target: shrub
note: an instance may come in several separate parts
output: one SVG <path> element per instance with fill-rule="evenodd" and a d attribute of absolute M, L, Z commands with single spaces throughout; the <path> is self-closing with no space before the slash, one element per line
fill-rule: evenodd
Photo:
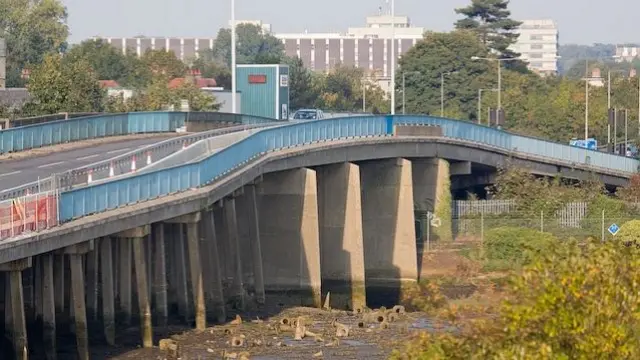
<path fill-rule="evenodd" d="M 538 258 L 520 274 L 513 276 L 498 318 L 475 322 L 457 334 L 420 334 L 401 352 L 396 351 L 391 359 L 609 359 L 640 359 L 640 271 L 640 250 L 613 242 L 603 244 L 591 243 L 581 246 L 573 242 L 566 245 L 560 244 Z"/>
<path fill-rule="evenodd" d="M 516 227 L 501 227 L 489 230 L 486 234 L 484 244 L 485 256 L 487 260 L 504 262 L 512 265 L 519 266 L 530 263 L 534 258 L 559 242 L 552 234 L 538 231 L 533 229 Z"/>
<path fill-rule="evenodd" d="M 625 223 L 621 226 L 619 232 L 617 233 L 616 240 L 618 240 L 624 244 L 628 246 L 633 245 L 631 244 L 640 246 L 640 220 L 633 220 Z"/>

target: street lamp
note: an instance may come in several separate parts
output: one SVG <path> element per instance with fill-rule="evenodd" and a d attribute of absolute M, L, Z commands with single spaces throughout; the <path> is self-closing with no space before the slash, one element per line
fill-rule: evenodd
<path fill-rule="evenodd" d="M 237 113 L 237 106 L 236 93 L 237 89 L 236 74 L 236 30 L 235 7 L 235 0 L 231 0 L 231 61 L 231 65 L 232 87 L 231 91 L 232 93 L 232 113 Z"/>
<path fill-rule="evenodd" d="M 585 125 L 584 130 L 585 134 L 585 142 L 588 138 L 588 132 L 589 128 L 588 124 L 589 116 L 589 81 L 591 81 L 591 78 L 588 73 L 589 72 L 588 61 L 589 60 L 585 60 L 585 76 L 582 80 L 586 81 L 585 82 Z"/>
<path fill-rule="evenodd" d="M 480 57 L 474 56 L 470 58 L 473 60 L 479 60 L 496 61 L 498 64 L 498 88 L 497 86 L 498 94 L 498 103 L 497 107 L 499 112 L 502 109 L 501 104 L 501 91 L 502 76 L 501 74 L 502 62 L 509 61 L 516 61 L 521 59 L 515 58 L 494 58 Z"/>
<path fill-rule="evenodd" d="M 406 74 L 421 74 L 420 72 L 416 71 L 410 71 L 406 72 L 402 72 L 402 94 L 403 92 L 402 101 L 402 112 L 403 116 L 405 114 L 406 106 L 406 98 L 405 94 L 406 86 Z"/>
<path fill-rule="evenodd" d="M 391 0 L 391 25 L 392 29 L 391 34 L 391 85 L 391 115 L 395 115 L 395 107 L 396 101 L 395 97 L 396 93 L 395 82 L 395 72 L 396 56 L 395 33 L 395 0 Z"/>
<path fill-rule="evenodd" d="M 445 72 L 441 73 L 441 81 L 440 85 L 441 95 L 441 112 L 440 116 L 443 117 L 444 117 L 444 77 L 452 74 L 458 73 L 458 71 L 452 71 L 448 72 Z"/>
<path fill-rule="evenodd" d="M 490 89 L 478 89 L 478 108 L 477 112 L 478 124 L 481 124 L 482 102 L 482 92 L 485 91 L 490 91 L 495 92 L 499 90 L 496 88 L 492 88 Z M 491 120 L 488 120 L 488 125 L 490 125 L 489 122 Z"/>

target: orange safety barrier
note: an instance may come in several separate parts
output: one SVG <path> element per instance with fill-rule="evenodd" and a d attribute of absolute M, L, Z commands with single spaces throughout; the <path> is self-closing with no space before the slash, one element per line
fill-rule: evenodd
<path fill-rule="evenodd" d="M 7 239 L 29 233 L 37 232 L 58 225 L 58 196 L 57 192 L 44 192 L 0 202 L 0 240 Z"/>

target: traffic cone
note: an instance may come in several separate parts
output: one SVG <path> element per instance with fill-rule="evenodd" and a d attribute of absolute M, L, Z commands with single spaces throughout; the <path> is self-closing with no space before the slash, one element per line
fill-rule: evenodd
<path fill-rule="evenodd" d="M 131 163 L 131 171 L 134 172 L 136 171 L 136 159 L 135 154 L 132 158 Z"/>
<path fill-rule="evenodd" d="M 114 175 L 114 169 L 113 162 L 110 163 L 109 173 L 109 177 L 113 177 Z"/>
<path fill-rule="evenodd" d="M 186 142 L 183 142 L 183 147 L 182 148 L 183 150 L 187 148 L 187 146 Z"/>
<path fill-rule="evenodd" d="M 93 177 L 92 175 L 93 171 L 91 168 L 88 172 L 88 178 L 87 183 L 91 183 L 93 181 Z"/>
<path fill-rule="evenodd" d="M 146 164 L 149 165 L 152 163 L 151 152 L 147 152 Z"/>

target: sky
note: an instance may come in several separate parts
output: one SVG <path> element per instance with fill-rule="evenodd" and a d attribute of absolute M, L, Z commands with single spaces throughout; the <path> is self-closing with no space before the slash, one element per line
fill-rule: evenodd
<path fill-rule="evenodd" d="M 214 37 L 220 27 L 226 27 L 230 18 L 230 0 L 61 0 L 68 8 L 71 42 L 76 43 L 94 36 L 111 37 L 155 36 L 194 37 Z M 600 6 L 588 6 L 586 0 L 511 0 L 510 8 L 515 19 L 553 19 L 558 24 L 561 44 L 576 43 L 581 44 L 604 43 L 633 43 L 640 42 L 636 24 L 637 15 L 640 11 L 640 2 L 633 0 L 608 0 Z M 244 20 L 261 20 L 272 25 L 273 32 L 345 32 L 348 26 L 364 26 L 365 16 L 376 14 L 379 6 L 386 6 L 383 0 L 236 0 L 236 18 Z M 413 25 L 436 31 L 449 31 L 457 18 L 453 8 L 466 6 L 471 0 L 396 0 L 396 15 L 408 15 Z"/>

